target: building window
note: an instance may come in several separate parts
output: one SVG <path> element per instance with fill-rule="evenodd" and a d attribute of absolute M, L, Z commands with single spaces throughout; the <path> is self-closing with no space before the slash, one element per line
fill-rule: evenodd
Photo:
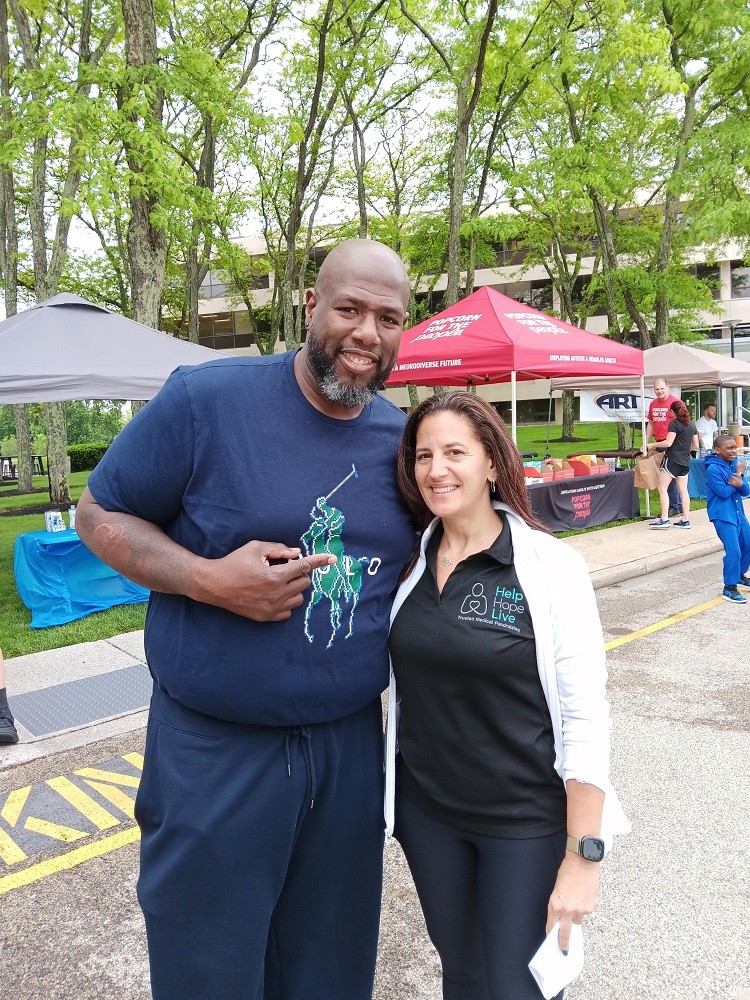
<path fill-rule="evenodd" d="M 219 350 L 224 350 L 252 346 L 255 341 L 254 335 L 246 330 L 237 332 L 236 316 L 234 313 L 218 313 L 199 316 L 199 343 L 203 346 Z"/>
<path fill-rule="evenodd" d="M 697 264 L 693 270 L 694 275 L 698 280 L 710 286 L 713 300 L 719 300 L 721 291 L 720 269 L 718 264 Z"/>
<path fill-rule="evenodd" d="M 731 263 L 731 298 L 750 298 L 750 267 L 741 261 L 732 260 Z"/>
<path fill-rule="evenodd" d="M 199 289 L 198 295 L 200 299 L 204 299 L 223 298 L 226 294 L 227 285 L 225 281 L 213 274 L 209 271 Z"/>
<path fill-rule="evenodd" d="M 547 312 L 551 311 L 553 307 L 553 282 L 549 280 L 531 281 L 530 284 L 529 304 L 534 308 Z"/>
<path fill-rule="evenodd" d="M 591 276 L 579 276 L 574 282 L 572 292 L 572 298 L 573 306 L 576 307 L 582 303 L 588 288 L 591 282 Z M 601 290 L 594 295 L 593 300 L 587 303 L 588 314 L 591 316 L 603 316 L 607 315 L 606 304 Z"/>

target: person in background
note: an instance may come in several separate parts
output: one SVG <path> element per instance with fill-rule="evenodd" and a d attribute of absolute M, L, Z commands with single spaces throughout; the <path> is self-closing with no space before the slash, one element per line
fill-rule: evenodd
<path fill-rule="evenodd" d="M 656 378 L 653 385 L 656 398 L 651 401 L 648 408 L 648 420 L 646 430 L 645 443 L 648 443 L 653 435 L 657 444 L 664 442 L 667 436 L 670 422 L 672 418 L 670 406 L 679 399 L 670 393 L 669 386 L 664 378 Z M 679 491 L 676 483 L 670 481 L 668 488 L 669 504 L 667 518 L 683 514 Z"/>
<path fill-rule="evenodd" d="M 718 435 L 713 442 L 714 453 L 706 457 L 707 484 L 707 513 L 724 547 L 723 569 L 723 599 L 736 604 L 747 604 L 745 596 L 739 592 L 739 585 L 750 590 L 750 580 L 747 576 L 750 565 L 750 526 L 744 510 L 743 499 L 750 496 L 750 485 L 746 476 L 747 468 L 746 462 L 737 460 L 737 446 L 734 438 L 728 435 Z"/>
<path fill-rule="evenodd" d="M 656 446 L 656 450 L 664 453 L 664 457 L 659 473 L 659 493 L 661 508 L 661 517 L 648 525 L 652 528 L 667 528 L 673 525 L 666 515 L 670 505 L 668 494 L 669 486 L 675 481 L 679 492 L 683 514 L 679 521 L 674 522 L 674 526 L 685 529 L 691 529 L 691 523 L 689 519 L 690 503 L 687 484 L 690 465 L 690 451 L 698 448 L 698 436 L 695 425 L 690 420 L 690 415 L 684 403 L 680 400 L 675 400 L 670 407 L 671 420 L 668 426 L 668 433 L 661 443 Z"/>
<path fill-rule="evenodd" d="M 8 703 L 6 684 L 6 679 L 4 659 L 2 651 L 0 648 L 0 745 L 10 745 L 18 743 L 19 738 L 15 726 L 15 722 Z"/>
<path fill-rule="evenodd" d="M 573 922 L 579 923 L 596 907 L 605 840 L 629 828 L 609 781 L 609 707 L 606 698 L 605 653 L 599 617 L 587 566 L 577 552 L 545 531 L 530 510 L 521 457 L 494 409 L 480 398 L 464 391 L 425 399 L 408 418 L 399 453 L 399 485 L 424 534 L 394 601 L 389 644 L 392 666 L 386 745 L 386 827 L 400 842 L 412 872 L 430 937 L 441 958 L 444 1000 L 537 1000 L 542 994 L 527 966 L 548 933 L 558 924 L 559 948 L 567 952 Z M 398 717 L 398 767 L 395 727 Z"/>
<path fill-rule="evenodd" d="M 136 815 L 142 834 L 138 898 L 146 918 L 153 1000 L 335 1000 L 370 1000 L 375 970 L 383 863 L 383 752 L 381 694 L 388 681 L 388 612 L 401 570 L 414 542 L 414 528 L 396 484 L 396 452 L 405 417 L 378 393 L 394 364 L 410 298 L 409 278 L 399 256 L 375 240 L 350 240 L 330 250 L 305 301 L 306 340 L 300 351 L 262 357 L 230 357 L 174 372 L 161 390 L 122 431 L 92 474 L 77 509 L 77 533 L 101 559 L 152 591 L 145 628 L 146 657 L 155 682 Z"/>
<path fill-rule="evenodd" d="M 713 450 L 714 438 L 718 435 L 719 428 L 716 419 L 717 410 L 715 404 L 706 404 L 703 408 L 703 414 L 695 423 L 696 429 L 700 438 L 700 447 L 707 451 Z"/>

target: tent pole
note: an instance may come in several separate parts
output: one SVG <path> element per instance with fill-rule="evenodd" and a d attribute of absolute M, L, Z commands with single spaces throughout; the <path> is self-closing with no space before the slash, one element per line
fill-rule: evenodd
<path fill-rule="evenodd" d="M 516 384 L 516 373 L 513 369 L 510 374 L 511 374 L 511 434 L 514 444 L 517 444 L 517 415 L 516 411 L 517 407 Z"/>
<path fill-rule="evenodd" d="M 545 458 L 550 458 L 549 447 L 551 418 L 552 406 L 552 387 L 550 383 L 548 410 L 548 417 L 547 432 L 546 443 Z"/>
<path fill-rule="evenodd" d="M 645 381 L 645 375 L 642 374 L 640 379 L 641 399 L 641 418 L 642 440 L 642 451 L 643 455 L 647 455 L 646 426 Z M 645 497 L 646 517 L 650 518 L 650 491 L 645 489 Z"/>

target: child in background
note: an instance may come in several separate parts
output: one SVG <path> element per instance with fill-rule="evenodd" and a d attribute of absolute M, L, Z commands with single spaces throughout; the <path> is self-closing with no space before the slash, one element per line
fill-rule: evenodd
<path fill-rule="evenodd" d="M 746 462 L 737 460 L 737 446 L 733 437 L 719 434 L 714 441 L 714 453 L 706 458 L 707 482 L 707 512 L 722 543 L 725 551 L 723 563 L 724 599 L 737 604 L 746 604 L 747 600 L 737 587 L 750 588 L 750 582 L 746 575 L 750 566 L 750 527 L 744 510 L 743 499 L 750 495 L 750 485 L 745 477 Z"/>
<path fill-rule="evenodd" d="M 9 745 L 18 743 L 18 735 L 14 723 L 14 719 L 8 704 L 6 686 L 4 660 L 2 650 L 0 650 L 0 745 Z"/>

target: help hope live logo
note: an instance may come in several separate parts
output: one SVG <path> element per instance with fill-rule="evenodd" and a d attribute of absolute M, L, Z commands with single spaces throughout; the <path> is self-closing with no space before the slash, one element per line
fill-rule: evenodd
<path fill-rule="evenodd" d="M 495 625 L 516 632 L 520 632 L 517 622 L 526 611 L 524 594 L 516 588 L 497 586 L 489 598 L 481 581 L 473 585 L 470 593 L 465 597 L 458 616 L 460 621 L 472 621 Z"/>

